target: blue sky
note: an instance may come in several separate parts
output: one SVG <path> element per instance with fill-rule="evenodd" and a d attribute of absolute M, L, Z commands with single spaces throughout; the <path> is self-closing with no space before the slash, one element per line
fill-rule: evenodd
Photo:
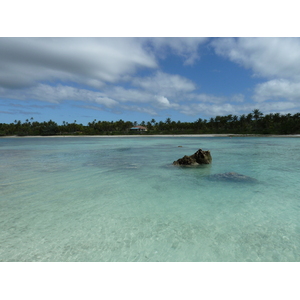
<path fill-rule="evenodd" d="M 206 119 L 220 115 L 232 114 L 237 115 L 246 114 L 257 108 L 265 114 L 278 112 L 283 114 L 300 112 L 300 38 L 249 38 L 197 38 L 177 37 L 167 38 L 135 37 L 125 38 L 19 38 L 1 37 L 0 42 L 0 123 L 10 123 L 17 119 L 23 121 L 32 117 L 37 121 L 47 121 L 51 119 L 60 124 L 64 121 L 86 124 L 94 119 L 112 121 L 122 119 L 126 121 L 149 121 L 153 118 L 157 121 L 170 119 L 193 122 L 199 118 Z"/>

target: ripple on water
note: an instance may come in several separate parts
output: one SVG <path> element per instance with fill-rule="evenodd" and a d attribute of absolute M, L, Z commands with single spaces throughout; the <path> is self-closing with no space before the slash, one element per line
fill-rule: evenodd
<path fill-rule="evenodd" d="M 300 207 L 298 197 L 300 190 L 297 174 L 299 168 L 300 156 L 296 139 L 270 140 L 263 138 L 240 139 L 216 138 L 169 138 L 162 138 L 62 139 L 57 143 L 55 138 L 40 140 L 33 145 L 30 139 L 10 143 L 9 139 L 1 149 L 0 198 L 0 261 L 300 261 Z M 208 166 L 196 168 L 173 167 L 172 162 L 186 154 L 194 153 L 198 148 L 210 149 L 213 157 L 213 163 Z M 257 180 L 257 184 L 215 180 L 208 180 L 212 175 L 234 172 L 248 176 Z M 286 155 L 286 148 L 293 153 L 292 157 Z"/>

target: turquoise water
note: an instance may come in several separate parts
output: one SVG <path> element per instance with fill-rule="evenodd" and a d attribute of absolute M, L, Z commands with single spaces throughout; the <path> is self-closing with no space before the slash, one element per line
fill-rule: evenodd
<path fill-rule="evenodd" d="M 69 137 L 65 138 L 1 138 L 0 144 L 0 261 L 239 261 L 300 261 L 300 183 L 299 179 L 300 163 L 299 138 L 211 137 Z M 200 148 L 211 151 L 213 161 L 211 165 L 189 168 L 173 166 L 172 162 L 185 155 L 190 155 Z M 235 172 L 255 178 L 258 182 L 210 181 L 210 175 L 227 172 Z"/>

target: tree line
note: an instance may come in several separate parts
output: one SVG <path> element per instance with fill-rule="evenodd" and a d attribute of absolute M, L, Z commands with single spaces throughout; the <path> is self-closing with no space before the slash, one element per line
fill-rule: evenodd
<path fill-rule="evenodd" d="M 17 120 L 10 124 L 0 123 L 0 136 L 8 136 L 12 135 L 25 136 L 33 136 L 40 135 L 44 136 L 51 135 L 110 135 L 137 134 L 129 129 L 132 127 L 139 125 L 147 127 L 147 131 L 139 134 L 151 135 L 152 134 L 246 134 L 296 134 L 300 133 L 300 113 L 293 114 L 289 114 L 272 113 L 264 115 L 259 109 L 254 109 L 251 113 L 238 116 L 230 114 L 223 116 L 217 116 L 208 120 L 199 118 L 193 122 L 172 121 L 171 118 L 167 118 L 165 122 L 161 121 L 157 122 L 154 118 L 147 122 L 143 121 L 139 124 L 137 122 L 125 121 L 121 119 L 117 121 L 98 121 L 95 119 L 86 125 L 78 124 L 76 120 L 72 123 L 64 122 L 60 125 L 51 120 L 43 122 L 36 122 L 33 118 L 28 119 L 24 122 Z"/>

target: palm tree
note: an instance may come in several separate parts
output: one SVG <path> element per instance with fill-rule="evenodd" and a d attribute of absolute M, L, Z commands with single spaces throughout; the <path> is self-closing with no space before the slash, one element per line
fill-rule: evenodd
<path fill-rule="evenodd" d="M 251 112 L 253 113 L 253 117 L 256 121 L 263 116 L 263 113 L 258 110 L 260 109 L 255 109 Z"/>
<path fill-rule="evenodd" d="M 250 123 L 251 122 L 253 117 L 252 113 L 249 113 L 246 117 L 247 122 Z"/>
<path fill-rule="evenodd" d="M 232 114 L 229 114 L 227 117 L 227 121 L 230 122 L 234 119 L 233 118 Z"/>
<path fill-rule="evenodd" d="M 235 114 L 232 118 L 233 123 L 234 122 L 237 122 L 238 120 L 238 116 L 236 115 Z"/>
<path fill-rule="evenodd" d="M 147 129 L 150 130 L 152 129 L 152 126 L 151 122 L 148 121 L 147 124 Z"/>

